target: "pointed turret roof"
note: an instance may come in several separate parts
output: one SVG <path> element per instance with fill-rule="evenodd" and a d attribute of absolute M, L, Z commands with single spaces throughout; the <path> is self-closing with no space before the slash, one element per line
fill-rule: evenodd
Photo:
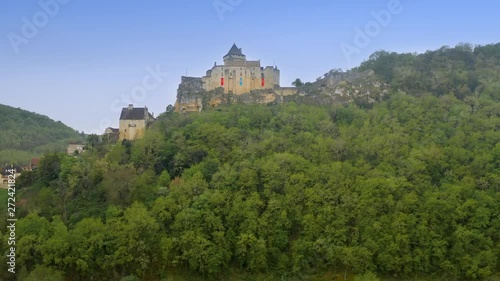
<path fill-rule="evenodd" d="M 226 56 L 231 55 L 235 55 L 244 56 L 241 50 L 241 49 L 238 48 L 235 43 L 234 43 L 229 51 L 226 55 Z"/>

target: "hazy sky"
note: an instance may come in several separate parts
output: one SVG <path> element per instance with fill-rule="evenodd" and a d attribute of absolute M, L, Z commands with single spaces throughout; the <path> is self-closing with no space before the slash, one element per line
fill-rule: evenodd
<path fill-rule="evenodd" d="M 93 0 L 50 0 L 34 1 L 2 0 L 0 4 L 0 103 L 41 113 L 81 131 L 100 132 L 109 125 L 117 127 L 120 108 L 132 102 L 135 106 L 147 106 L 156 115 L 165 111 L 166 105 L 174 103 L 181 75 L 201 76 L 216 63 L 222 63 L 222 59 L 234 41 L 252 61 L 260 59 L 263 66 L 276 64 L 281 72 L 281 86 L 290 86 L 295 77 L 310 82 L 334 68 L 351 68 L 368 58 L 374 51 L 382 49 L 400 52 L 422 52 L 446 45 L 453 46 L 461 42 L 484 44 L 500 42 L 500 5 L 498 1 L 356 0 L 300 1 L 286 0 L 159 0 L 155 1 Z"/>

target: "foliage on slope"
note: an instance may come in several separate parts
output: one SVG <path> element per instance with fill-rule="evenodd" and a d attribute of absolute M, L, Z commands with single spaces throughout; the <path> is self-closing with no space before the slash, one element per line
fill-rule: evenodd
<path fill-rule="evenodd" d="M 25 173 L 17 184 L 27 202 L 20 206 L 23 218 L 18 221 L 18 264 L 21 280 L 48 272 L 75 280 L 117 280 L 138 277 L 142 280 L 166 280 L 181 271 L 187 279 L 235 280 L 230 274 L 235 271 L 246 271 L 257 281 L 260 273 L 273 280 L 305 280 L 323 272 L 342 278 L 350 273 L 357 274 L 357 280 L 403 280 L 422 277 L 440 280 L 488 280 L 500 271 L 500 105 L 495 92 L 490 91 L 489 73 L 479 76 L 482 85 L 465 98 L 455 94 L 457 88 L 453 86 L 444 95 L 434 91 L 409 94 L 406 88 L 399 86 L 385 100 L 368 109 L 354 104 L 347 106 L 310 106 L 292 103 L 279 106 L 235 105 L 195 114 L 164 113 L 142 140 L 107 147 L 96 143 L 89 153 L 78 158 L 55 154 L 45 156 L 37 173 Z M 5 219 L 0 218 L 3 252 L 6 246 Z M 0 266 L 2 274 L 6 272 L 5 256 Z"/>
<path fill-rule="evenodd" d="M 418 95 L 429 93 L 439 96 L 452 94 L 461 100 L 469 100 L 471 96 L 479 94 L 486 94 L 496 101 L 500 101 L 500 82 L 498 78 L 500 74 L 500 43 L 474 47 L 469 44 L 461 44 L 451 48 L 446 46 L 434 51 L 428 51 L 422 54 L 399 54 L 394 52 L 380 51 L 373 54 L 356 70 L 373 70 L 386 83 L 390 84 L 393 89 L 403 90 L 409 94 Z"/>
<path fill-rule="evenodd" d="M 44 154 L 44 153 L 64 150 L 68 143 L 72 141 L 79 141 L 83 138 L 74 130 L 60 122 L 57 122 L 45 116 L 24 110 L 0 104 L 0 115 L 2 119 L 0 123 L 0 164 L 10 163 L 28 164 L 31 157 Z"/>

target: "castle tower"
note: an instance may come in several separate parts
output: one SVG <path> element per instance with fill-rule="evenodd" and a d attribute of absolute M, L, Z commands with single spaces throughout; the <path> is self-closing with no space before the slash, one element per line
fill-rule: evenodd
<path fill-rule="evenodd" d="M 236 44 L 233 44 L 233 45 L 227 54 L 223 57 L 224 63 L 226 65 L 232 64 L 230 63 L 232 62 L 242 62 L 246 61 L 246 56 L 242 53 L 242 49 L 237 47 Z"/>

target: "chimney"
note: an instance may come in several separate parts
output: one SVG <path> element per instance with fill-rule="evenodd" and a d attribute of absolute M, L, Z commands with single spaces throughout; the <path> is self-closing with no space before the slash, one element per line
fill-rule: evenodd
<path fill-rule="evenodd" d="M 133 108 L 133 104 L 129 104 L 128 106 L 128 110 L 132 110 Z"/>

